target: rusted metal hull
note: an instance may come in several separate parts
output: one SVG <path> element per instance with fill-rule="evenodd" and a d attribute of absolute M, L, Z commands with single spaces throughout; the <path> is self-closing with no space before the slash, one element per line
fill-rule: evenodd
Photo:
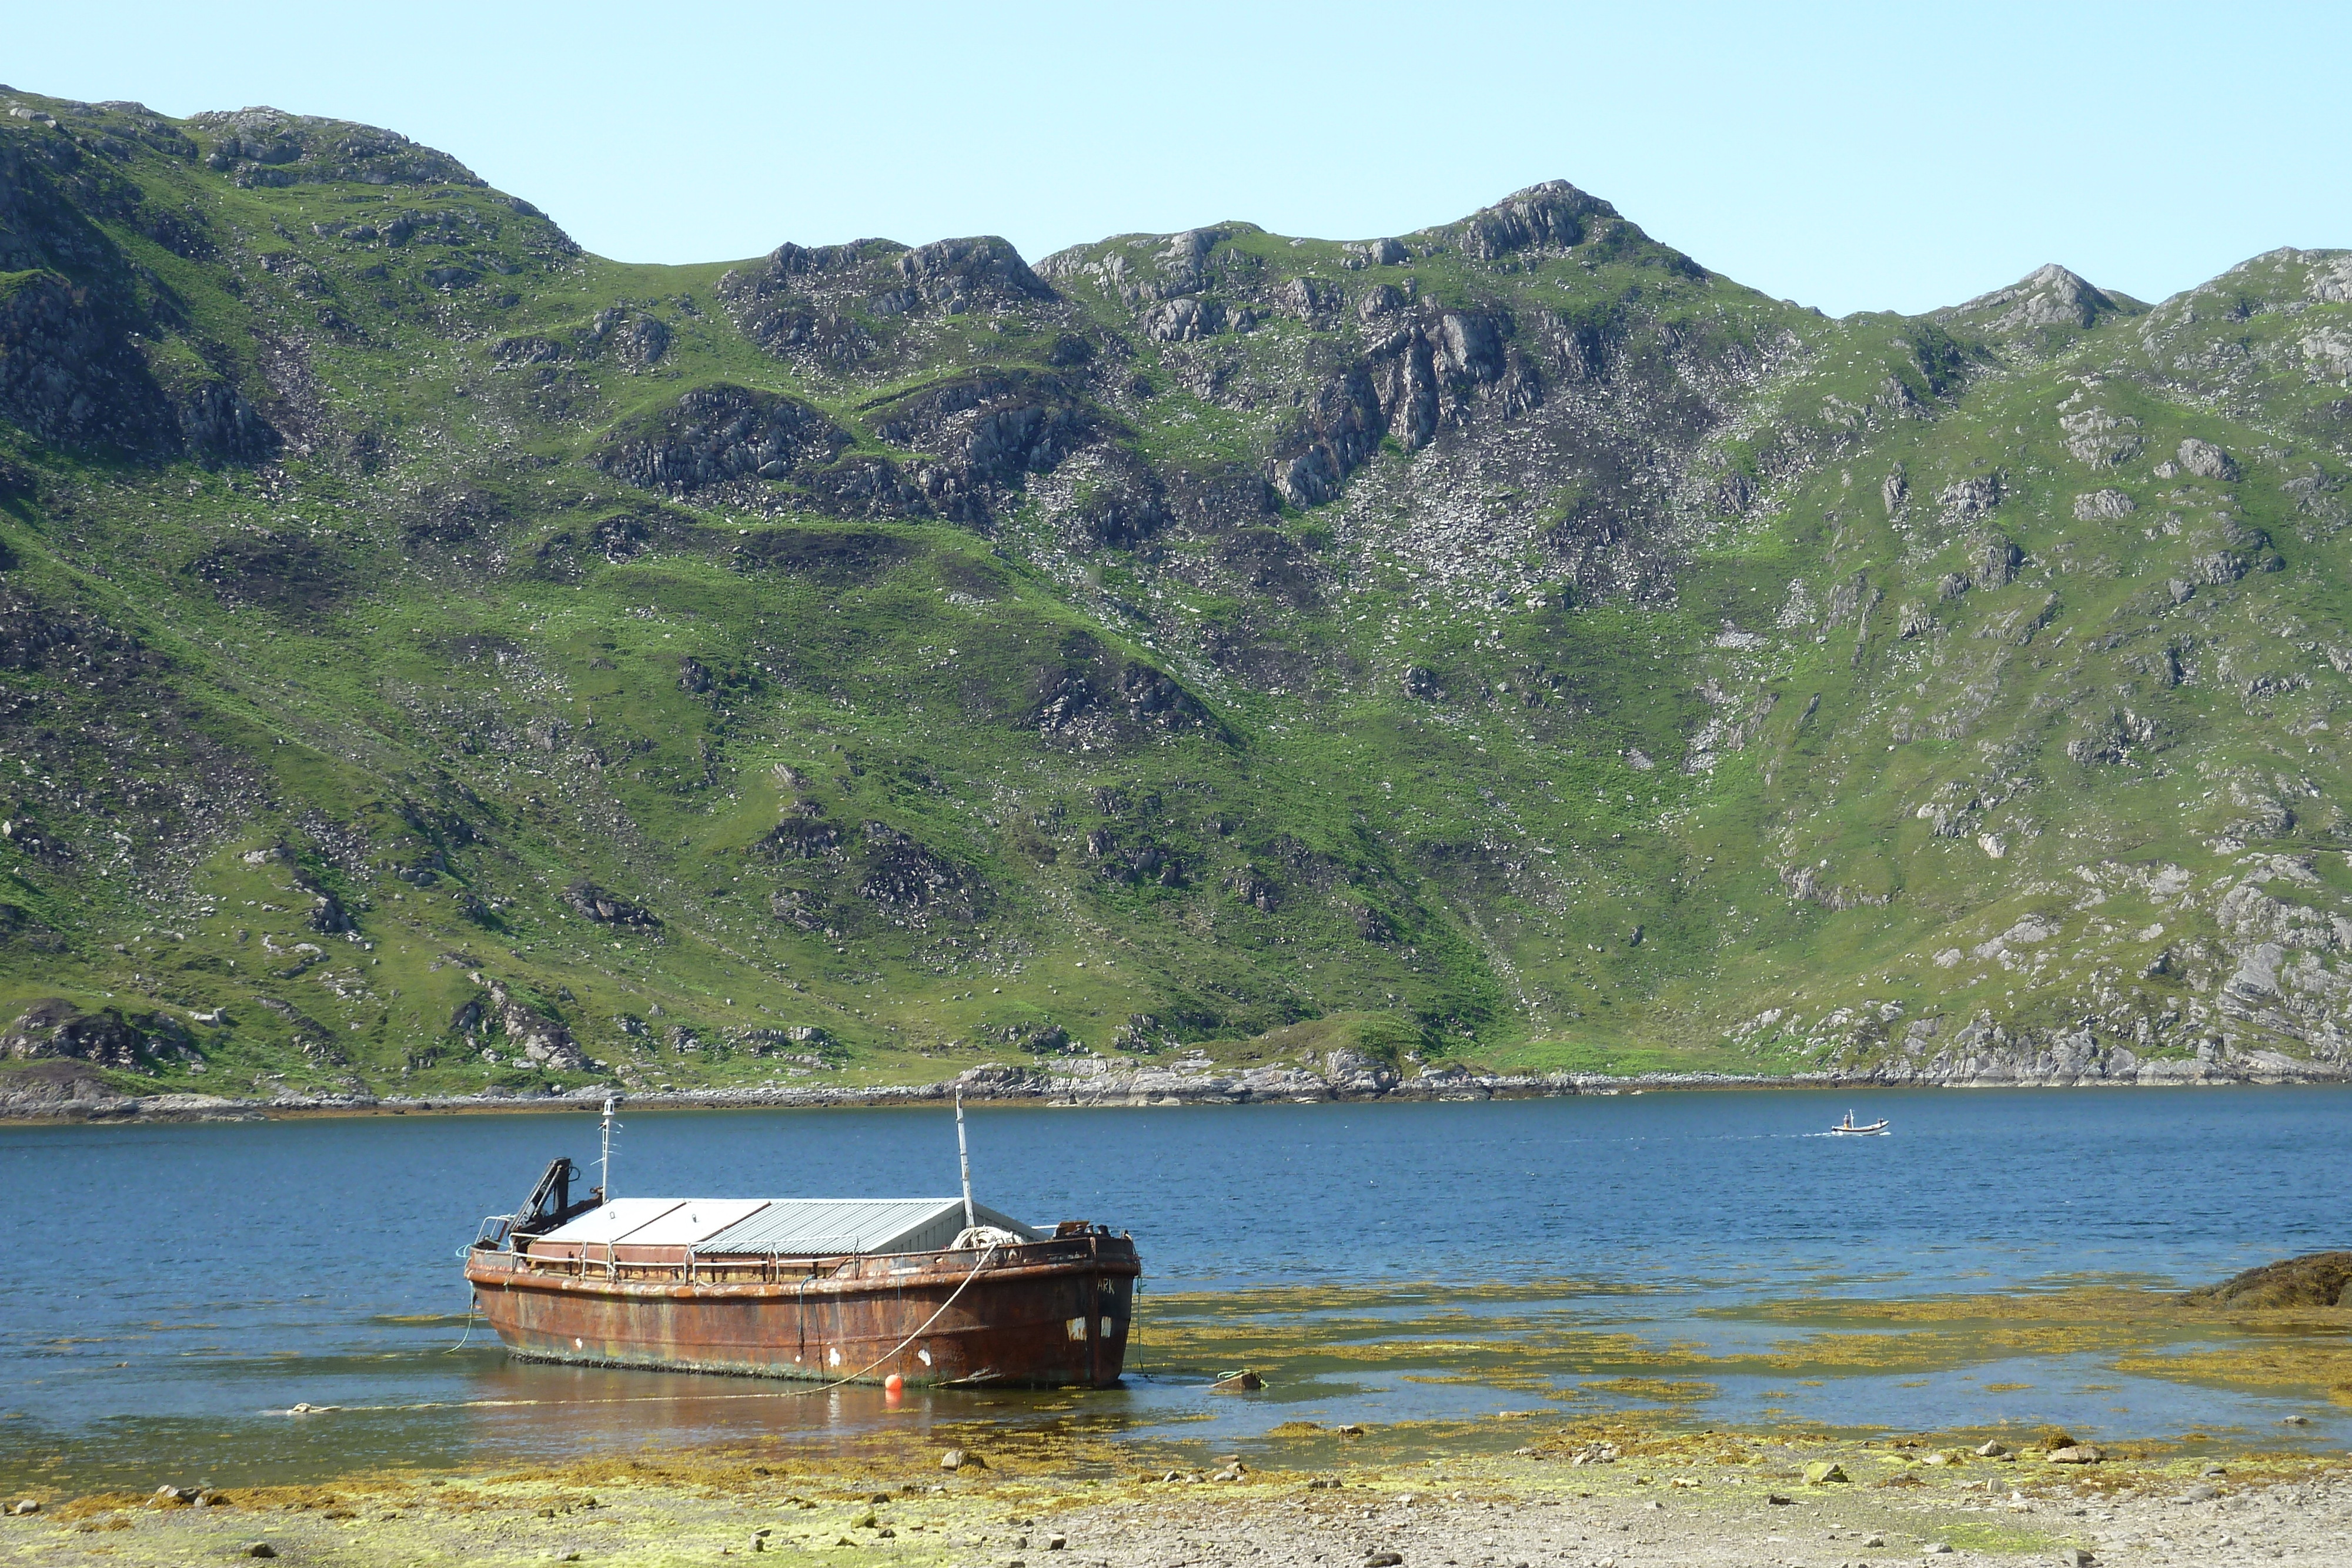
<path fill-rule="evenodd" d="M 908 1385 L 1108 1385 L 1121 1377 L 1139 1262 L 1125 1238 L 1092 1234 L 997 1249 L 975 1272 L 982 1254 L 971 1250 L 842 1259 L 650 1262 L 583 1256 L 548 1257 L 480 1248 L 469 1255 L 466 1272 L 487 1320 L 514 1354 L 527 1358 L 576 1364 L 879 1383 L 896 1374 Z"/>

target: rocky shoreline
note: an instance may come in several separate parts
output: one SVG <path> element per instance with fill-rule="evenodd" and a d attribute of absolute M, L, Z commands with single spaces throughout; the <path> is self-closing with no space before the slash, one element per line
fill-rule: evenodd
<path fill-rule="evenodd" d="M 1148 1107 L 1388 1101 L 1454 1102 L 1715 1089 L 2175 1087 L 2336 1083 L 2352 1081 L 2352 1068 L 2271 1051 L 2231 1050 L 2188 1059 L 2141 1059 L 2124 1049 L 2063 1042 L 2031 1054 L 1998 1052 L 1925 1064 L 1899 1058 L 1856 1068 L 1774 1076 L 1707 1072 L 1495 1074 L 1455 1064 L 1427 1066 L 1411 1076 L 1355 1051 L 1332 1052 L 1319 1071 L 1296 1066 L 1226 1069 L 1199 1061 L 1162 1064 L 1096 1058 L 1034 1066 L 982 1064 L 949 1080 L 917 1085 L 794 1084 L 651 1091 L 603 1083 L 530 1094 L 500 1088 L 460 1096 L 280 1093 L 267 1099 L 188 1093 L 122 1094 L 93 1075 L 25 1076 L 0 1083 L 0 1122 L 242 1120 L 303 1114 L 576 1110 L 618 1093 L 636 1109 L 855 1108 L 942 1103 L 961 1092 L 967 1103 L 1085 1107 Z"/>
<path fill-rule="evenodd" d="M 1077 1443 L 966 1421 L 934 1435 L 960 1447 L 895 1438 L 834 1451 L 771 1446 L 753 1453 L 668 1451 L 494 1473 L 361 1475 L 310 1486 L 163 1487 L 72 1496 L 43 1485 L 0 1513 L 0 1532 L 21 1555 L 138 1568 L 212 1561 L 708 1563 L 729 1555 L 938 1568 L 949 1564 L 1254 1564 L 1257 1568 L 1429 1568 L 1436 1563 L 1580 1568 L 1858 1568 L 1897 1562 L 2150 1568 L 2339 1562 L 2352 1493 L 2339 1458 L 2158 1445 L 2020 1451 L 1945 1435 L 1844 1443 L 1780 1433 L 1680 1433 L 1560 1426 L 1517 1413 L 1448 1433 L 1450 1452 L 1430 1452 L 1427 1433 L 1395 1429 L 1347 1439 L 1319 1426 L 1213 1458 L 1202 1445 Z M 1513 1452 L 1464 1452 L 1517 1440 Z"/>

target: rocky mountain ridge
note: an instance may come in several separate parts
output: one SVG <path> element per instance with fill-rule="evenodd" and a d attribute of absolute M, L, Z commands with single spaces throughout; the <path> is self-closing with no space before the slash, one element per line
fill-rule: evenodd
<path fill-rule="evenodd" d="M 2352 436 L 2352 253 L 2278 251 L 2153 306 L 2053 267 L 1946 311 L 1836 319 L 1741 288 L 1561 181 L 1420 233 L 1334 244 L 1228 223 L 1025 258 L 995 237 L 802 246 L 710 267 L 630 267 L 585 255 L 535 207 L 391 131 L 261 109 L 185 120 L 0 89 L 0 1005 L 12 1059 L 91 1063 L 120 1091 L 431 1098 L 614 1082 L 640 1092 L 815 1092 L 811 1075 L 887 1085 L 1018 1051 L 1051 1079 L 1151 1077 L 1170 1053 L 1204 1048 L 1219 1071 L 1311 1071 L 1333 1050 L 1513 1085 L 1643 1073 L 1939 1082 L 2334 1076 L 2344 1061 L 2351 884 L 2333 718 L 2352 679 L 2342 554 Z"/>

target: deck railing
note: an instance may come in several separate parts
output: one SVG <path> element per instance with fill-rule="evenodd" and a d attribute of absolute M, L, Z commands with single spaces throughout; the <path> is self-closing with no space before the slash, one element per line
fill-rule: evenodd
<path fill-rule="evenodd" d="M 665 1281 L 676 1283 L 805 1282 L 820 1278 L 864 1274 L 869 1259 L 921 1259 L 935 1267 L 964 1257 L 947 1249 L 900 1254 L 876 1254 L 859 1250 L 859 1239 L 853 1236 L 821 1236 L 806 1239 L 824 1250 L 786 1252 L 779 1249 L 706 1255 L 690 1247 L 677 1262 L 619 1260 L 614 1242 L 578 1243 L 568 1256 L 551 1257 L 523 1250 L 509 1255 L 525 1272 L 587 1280 L 593 1273 L 612 1281 Z M 1055 1249 L 1055 1240 L 993 1248 L 1000 1264 L 1013 1260 L 1012 1254 Z"/>

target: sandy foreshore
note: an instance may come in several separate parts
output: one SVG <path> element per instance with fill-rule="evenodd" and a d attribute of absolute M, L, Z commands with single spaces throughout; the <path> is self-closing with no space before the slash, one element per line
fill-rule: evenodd
<path fill-rule="evenodd" d="M 1553 1427 L 1507 1457 L 1435 1453 L 1354 1460 L 1344 1451 L 1312 1468 L 1275 1469 L 1106 1442 L 1045 1454 L 1010 1435 L 1000 1448 L 964 1435 L 986 1465 L 944 1472 L 936 1443 L 891 1442 L 819 1458 L 780 1445 L 761 1455 L 653 1455 L 496 1476 L 374 1477 L 318 1487 L 233 1489 L 197 1500 L 125 1493 L 44 1500 L 40 1511 L 0 1521 L 0 1545 L 22 1561 L 171 1566 L 257 1555 L 318 1564 L 707 1563 L 729 1557 L 949 1568 L 1647 1568 L 1675 1564 L 1839 1568 L 1886 1563 L 2339 1564 L 2352 1559 L 2352 1470 L 2343 1456 L 2263 1456 L 2176 1443 L 2082 1465 L 2053 1462 L 2038 1448 L 1997 1459 L 1927 1438 L 1864 1444 L 1721 1433 L 1602 1437 Z"/>

